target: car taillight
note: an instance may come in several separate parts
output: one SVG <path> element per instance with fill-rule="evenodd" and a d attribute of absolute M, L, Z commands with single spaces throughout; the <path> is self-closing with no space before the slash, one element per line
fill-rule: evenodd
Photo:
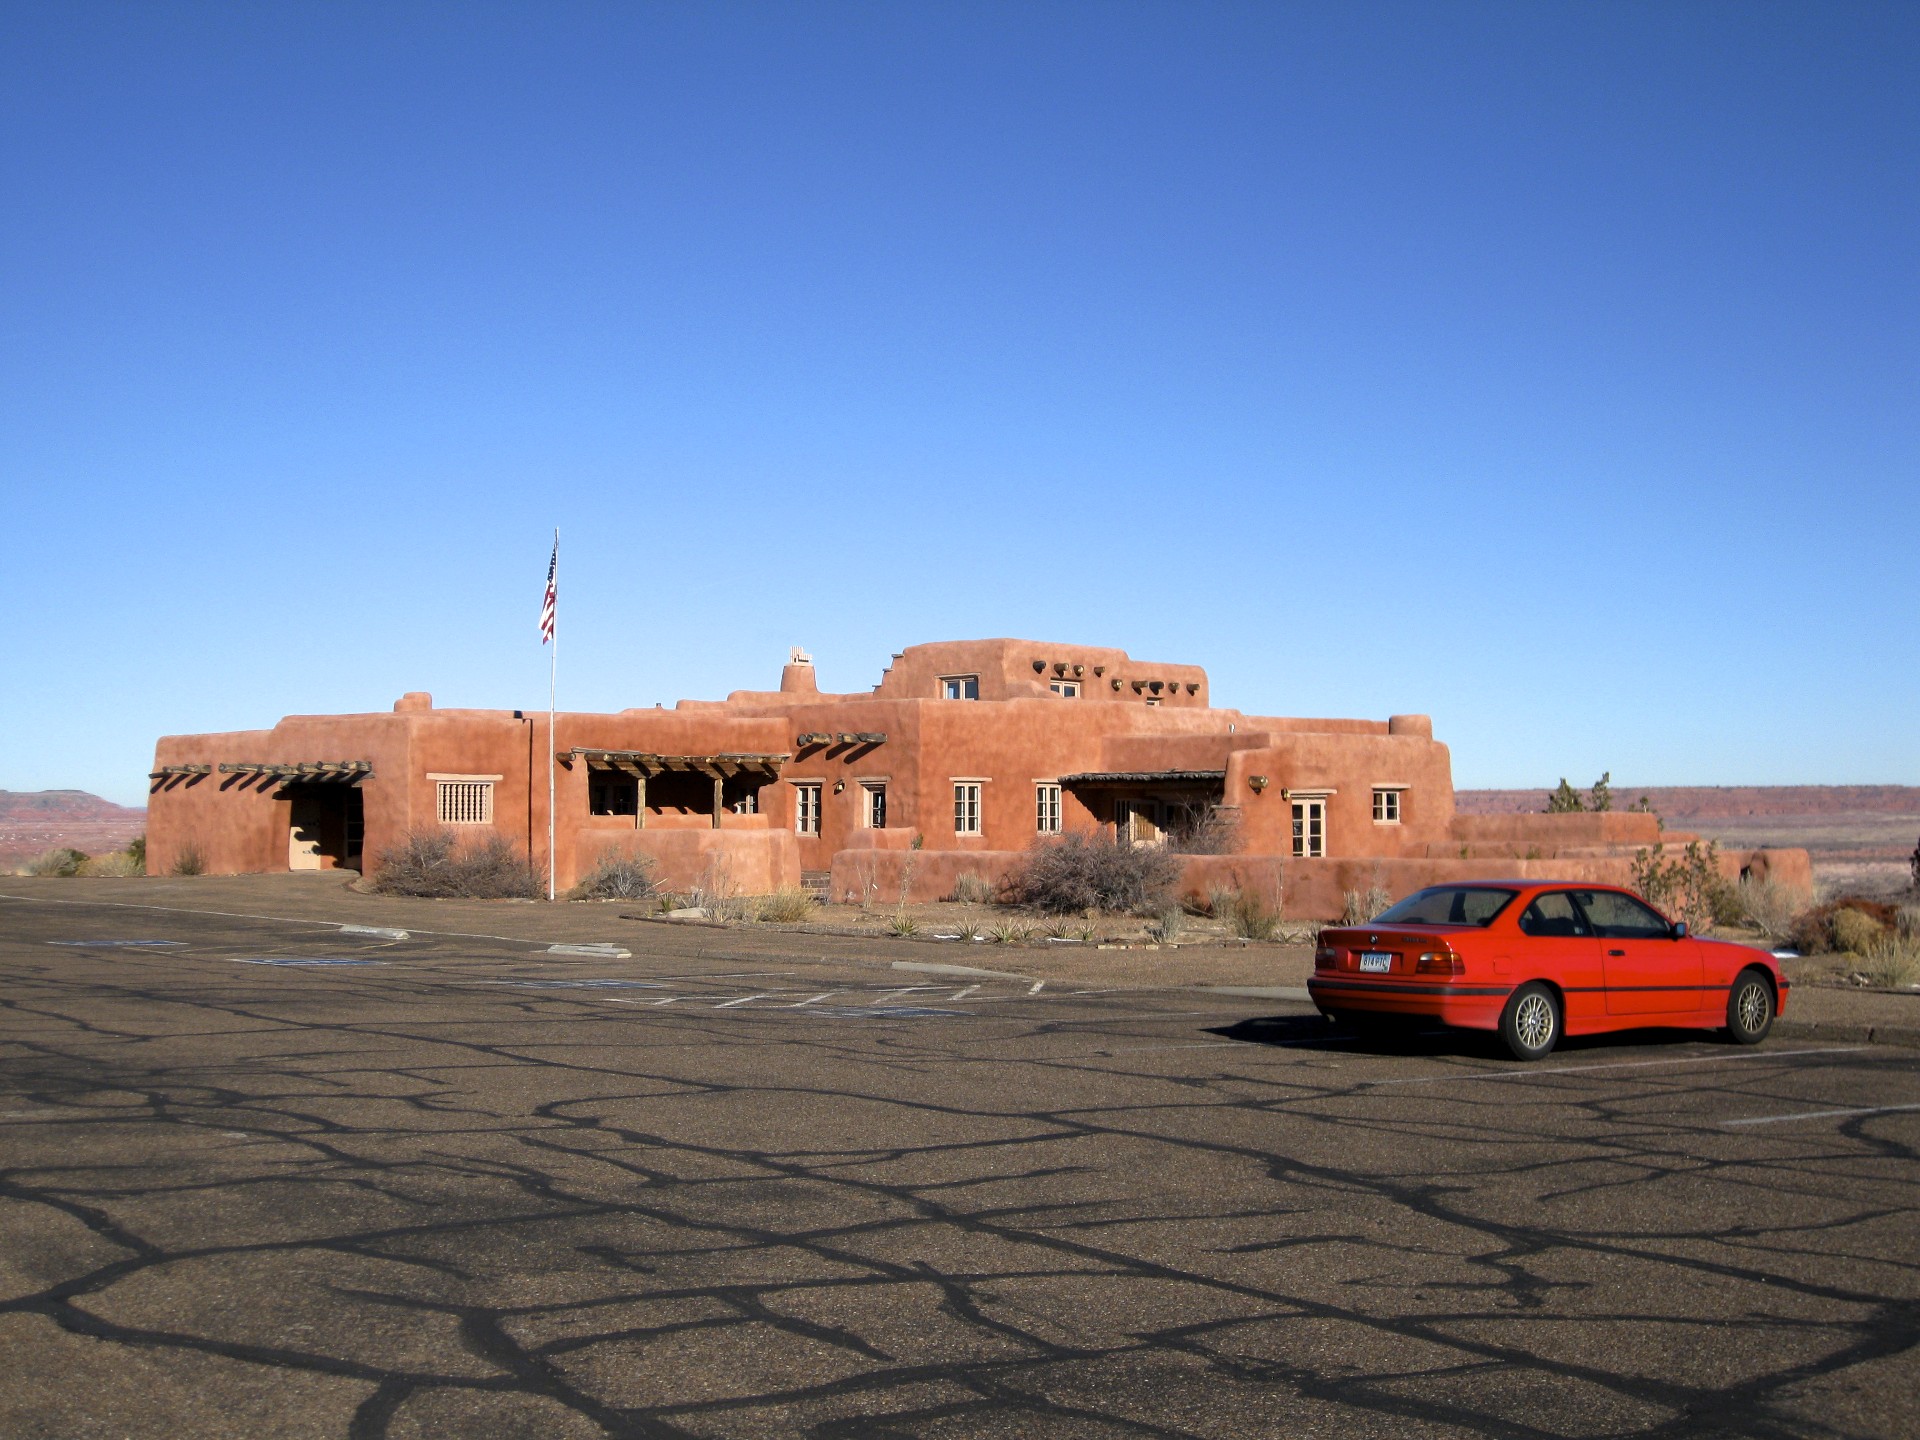
<path fill-rule="evenodd" d="M 1464 964 L 1459 956 L 1450 952 L 1429 952 L 1419 955 L 1415 969 L 1418 974 L 1459 975 L 1464 973 Z"/>
<path fill-rule="evenodd" d="M 1326 946 L 1319 946 L 1315 952 L 1314 961 L 1316 970 L 1328 970 L 1337 968 L 1338 951 L 1334 948 Z"/>

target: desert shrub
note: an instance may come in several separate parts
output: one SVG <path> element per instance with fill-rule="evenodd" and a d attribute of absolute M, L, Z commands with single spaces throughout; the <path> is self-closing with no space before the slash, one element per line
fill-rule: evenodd
<path fill-rule="evenodd" d="M 1390 907 L 1392 903 L 1391 895 L 1382 885 L 1374 884 L 1365 893 L 1354 890 L 1343 891 L 1343 911 L 1342 924 L 1347 925 L 1358 925 L 1367 923 Z"/>
<path fill-rule="evenodd" d="M 1169 848 L 1180 854 L 1204 855 L 1236 853 L 1239 847 L 1239 823 L 1237 811 L 1217 806 L 1210 806 L 1187 825 L 1175 827 L 1169 837 Z"/>
<path fill-rule="evenodd" d="M 1769 942 L 1779 942 L 1791 936 L 1796 918 L 1809 907 L 1811 896 L 1806 892 L 1769 878 L 1743 878 L 1738 885 L 1737 898 L 1742 920 Z"/>
<path fill-rule="evenodd" d="M 125 878 L 144 874 L 144 863 L 128 851 L 117 851 L 110 854 L 89 859 L 81 867 L 79 873 L 85 876 L 112 878 Z"/>
<path fill-rule="evenodd" d="M 1027 927 L 1011 921 L 999 921 L 990 927 L 988 933 L 990 938 L 994 943 L 1007 944 L 1024 941 L 1030 937 L 1031 932 Z"/>
<path fill-rule="evenodd" d="M 568 898 L 576 901 L 597 900 L 643 901 L 659 893 L 651 861 L 645 856 L 609 849 L 602 852 L 591 869 L 569 893 Z"/>
<path fill-rule="evenodd" d="M 462 845 L 449 831 L 437 830 L 413 833 L 380 853 L 380 869 L 371 887 L 381 893 L 416 897 L 477 899 L 538 898 L 544 890 L 529 860 L 503 835 L 491 834 Z"/>
<path fill-rule="evenodd" d="M 1185 911 L 1181 905 L 1175 904 L 1163 908 L 1149 928 L 1150 935 L 1159 942 L 1169 943 L 1177 940 L 1185 928 Z"/>
<path fill-rule="evenodd" d="M 174 876 L 185 877 L 199 876 L 204 873 L 205 866 L 204 858 L 196 846 L 188 845 L 178 854 L 170 871 Z"/>
<path fill-rule="evenodd" d="M 28 861 L 24 872 L 29 875 L 70 877 L 79 875 L 90 858 L 86 853 L 67 847 L 56 847 L 41 853 Z"/>
<path fill-rule="evenodd" d="M 956 877 L 950 899 L 963 904 L 990 904 L 994 902 L 995 892 L 992 883 L 975 872 L 962 872 Z"/>
<path fill-rule="evenodd" d="M 1866 956 L 1888 936 L 1887 928 L 1870 916 L 1850 907 L 1843 907 L 1835 911 L 1831 921 L 1831 929 L 1834 942 L 1838 949 L 1851 954 Z"/>
<path fill-rule="evenodd" d="M 919 928 L 917 920 L 903 910 L 889 917 L 887 927 L 891 933 L 902 938 L 909 938 L 917 934 Z"/>
<path fill-rule="evenodd" d="M 758 920 L 771 923 L 802 923 L 812 918 L 818 910 L 818 904 L 812 895 L 802 889 L 785 889 L 760 899 L 757 909 Z"/>
<path fill-rule="evenodd" d="M 1742 915 L 1737 888 L 1719 871 L 1717 842 L 1689 841 L 1678 856 L 1666 857 L 1664 843 L 1637 853 L 1632 862 L 1631 886 L 1653 905 L 1686 921 L 1695 930 L 1705 930 L 1716 924 L 1735 923 Z"/>
<path fill-rule="evenodd" d="M 1254 891 L 1242 888 L 1227 893 L 1220 903 L 1224 905 L 1224 916 L 1216 909 L 1216 914 L 1225 919 L 1235 934 L 1252 940 L 1269 940 L 1275 938 L 1280 926 L 1281 912 L 1278 906 L 1269 907 L 1264 899 Z"/>
<path fill-rule="evenodd" d="M 1920 941 L 1897 935 L 1889 935 L 1872 942 L 1863 956 L 1862 971 L 1873 984 L 1890 988 L 1900 988 L 1912 985 L 1920 974 Z"/>
<path fill-rule="evenodd" d="M 146 860 L 147 842 L 144 834 L 134 838 L 126 848 L 126 852 L 137 864 L 139 868 L 137 873 L 146 874 Z"/>
<path fill-rule="evenodd" d="M 1156 914 L 1172 902 L 1181 869 L 1179 858 L 1162 846 L 1130 845 L 1111 834 L 1074 833 L 1035 842 L 1009 880 L 1009 890 L 1017 902 L 1047 914 L 1098 911 L 1114 913 Z"/>
<path fill-rule="evenodd" d="M 1901 907 L 1896 915 L 1895 924 L 1896 931 L 1901 938 L 1909 940 L 1920 940 L 1920 905 L 1907 905 Z"/>
<path fill-rule="evenodd" d="M 1840 895 L 1803 912 L 1795 918 L 1789 939 L 1794 948 L 1804 954 L 1831 952 L 1843 948 L 1834 932 L 1834 919 L 1841 910 L 1851 910 L 1867 917 L 1884 931 L 1894 929 L 1897 921 L 1896 908 L 1885 902 L 1855 895 Z"/>

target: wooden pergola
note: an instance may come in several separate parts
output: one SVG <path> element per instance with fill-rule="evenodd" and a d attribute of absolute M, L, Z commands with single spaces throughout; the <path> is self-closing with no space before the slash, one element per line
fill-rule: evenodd
<path fill-rule="evenodd" d="M 725 752 L 702 755 L 666 755 L 649 752 L 575 747 L 555 753 L 557 761 L 570 767 L 577 761 L 584 762 L 589 769 L 622 773 L 633 777 L 636 783 L 635 829 L 644 827 L 648 778 L 665 773 L 692 773 L 710 776 L 713 788 L 713 828 L 720 829 L 725 781 L 744 775 L 757 776 L 766 781 L 777 780 L 783 766 L 791 759 L 791 755 Z"/>

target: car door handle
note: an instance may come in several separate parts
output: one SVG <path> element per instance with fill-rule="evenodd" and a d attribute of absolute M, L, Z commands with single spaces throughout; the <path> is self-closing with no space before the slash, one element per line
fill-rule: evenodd
<path fill-rule="evenodd" d="M 1624 957 L 1627 953 L 1621 949 L 1609 949 L 1606 954 L 1610 957 Z"/>

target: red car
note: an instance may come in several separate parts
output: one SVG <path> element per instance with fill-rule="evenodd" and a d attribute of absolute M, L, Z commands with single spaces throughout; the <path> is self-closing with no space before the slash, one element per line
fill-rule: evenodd
<path fill-rule="evenodd" d="M 1685 924 L 1671 922 L 1632 893 L 1617 887 L 1570 882 L 1494 881 L 1433 886 L 1413 893 L 1368 924 L 1322 930 L 1308 991 L 1327 1017 L 1360 1025 L 1402 1016 L 1499 1033 L 1516 1059 L 1533 1060 L 1549 1054 L 1562 1036 L 1654 1026 L 1724 1029 L 1739 1044 L 1758 1044 L 1787 1003 L 1789 983 L 1770 954 L 1748 946 L 1690 937 Z"/>

